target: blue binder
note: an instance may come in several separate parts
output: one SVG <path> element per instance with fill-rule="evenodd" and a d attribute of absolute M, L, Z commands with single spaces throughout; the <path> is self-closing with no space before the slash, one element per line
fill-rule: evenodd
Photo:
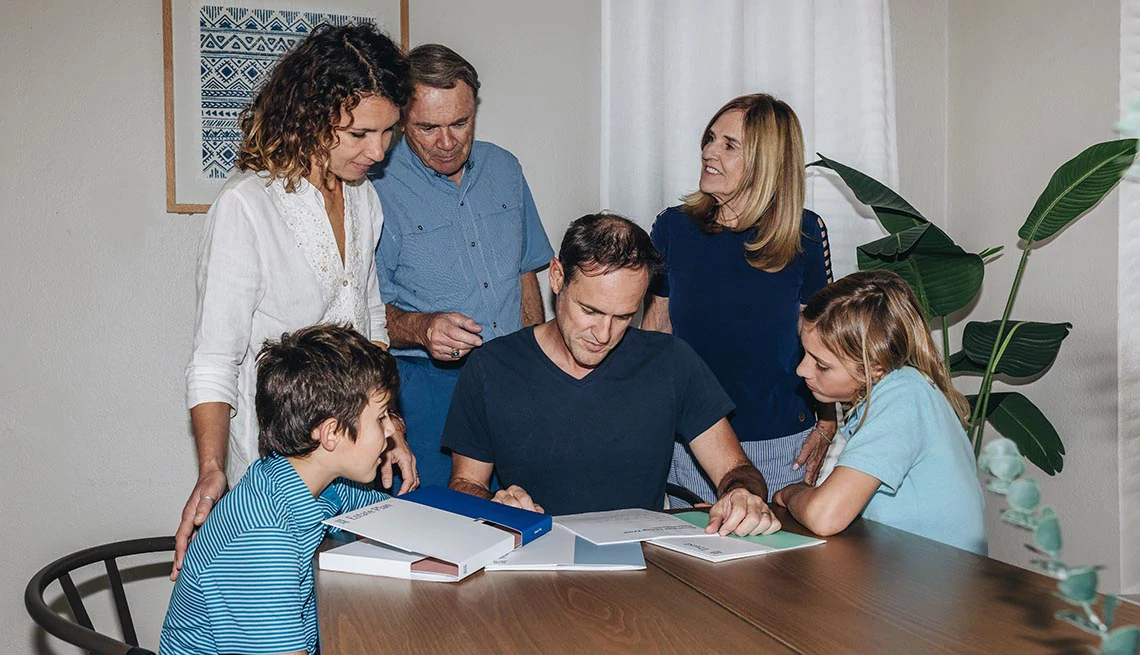
<path fill-rule="evenodd" d="M 439 486 L 427 486 L 400 496 L 399 499 L 439 509 L 485 522 L 516 534 L 516 546 L 524 545 L 552 530 L 552 520 L 551 516 L 509 506 Z"/>

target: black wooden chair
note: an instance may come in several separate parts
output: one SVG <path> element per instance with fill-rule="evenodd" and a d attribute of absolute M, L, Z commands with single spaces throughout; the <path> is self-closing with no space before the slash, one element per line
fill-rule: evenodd
<path fill-rule="evenodd" d="M 62 557 L 43 568 L 32 577 L 25 590 L 25 605 L 33 621 L 47 632 L 64 641 L 98 655 L 154 655 L 153 651 L 140 648 L 126 597 L 122 578 L 116 559 L 124 557 L 162 551 L 174 551 L 174 536 L 167 536 L 124 541 L 93 547 Z M 96 631 L 71 576 L 73 571 L 99 562 L 104 563 L 124 642 Z M 44 600 L 43 595 L 48 585 L 58 580 L 76 621 L 71 621 L 57 613 Z"/>
<path fill-rule="evenodd" d="M 707 502 L 694 492 L 683 486 L 667 483 L 666 486 L 666 494 L 684 501 L 692 505 Z"/>

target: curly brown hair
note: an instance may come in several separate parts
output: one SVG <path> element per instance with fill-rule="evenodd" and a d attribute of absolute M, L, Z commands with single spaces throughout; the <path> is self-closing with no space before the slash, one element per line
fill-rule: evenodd
<path fill-rule="evenodd" d="M 328 156 L 338 139 L 334 128 L 340 124 L 342 110 L 350 113 L 364 97 L 377 96 L 388 99 L 398 107 L 406 103 L 411 93 L 409 64 L 406 57 L 391 39 L 370 25 L 333 26 L 322 24 L 314 29 L 304 41 L 284 55 L 274 68 L 250 105 L 242 111 L 239 120 L 244 137 L 237 160 L 238 170 L 266 171 L 270 179 L 282 178 L 288 192 L 295 192 L 300 179 L 310 177 L 313 161 L 322 166 L 321 179 L 328 179 Z"/>

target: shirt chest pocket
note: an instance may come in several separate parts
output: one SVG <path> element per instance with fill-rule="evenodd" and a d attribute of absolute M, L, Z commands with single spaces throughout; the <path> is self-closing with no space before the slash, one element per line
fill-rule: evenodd
<path fill-rule="evenodd" d="M 416 294 L 432 301 L 452 300 L 466 294 L 468 282 L 464 267 L 460 265 L 462 252 L 461 244 L 463 237 L 459 226 L 446 218 L 422 216 L 402 232 L 396 282 L 410 289 Z"/>
<path fill-rule="evenodd" d="M 513 279 L 519 277 L 523 250 L 524 225 L 523 206 L 521 202 L 508 200 L 491 204 L 486 210 L 479 213 L 477 225 L 478 237 L 482 242 L 475 245 L 480 248 L 489 273 L 497 280 Z"/>

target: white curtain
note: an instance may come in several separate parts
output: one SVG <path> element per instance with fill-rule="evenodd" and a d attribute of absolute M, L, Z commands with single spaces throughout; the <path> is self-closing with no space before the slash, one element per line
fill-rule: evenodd
<path fill-rule="evenodd" d="M 815 152 L 859 169 L 893 187 L 897 182 L 894 88 L 888 0 L 603 0 L 602 74 L 601 197 L 603 207 L 627 215 L 648 229 L 657 213 L 697 187 L 700 168 L 699 139 L 708 120 L 728 99 L 747 93 L 769 92 L 785 100 L 796 110 L 804 129 L 807 162 L 816 161 Z M 807 206 L 823 216 L 829 227 L 835 276 L 855 271 L 855 247 L 884 234 L 869 212 L 858 209 L 833 173 L 809 172 Z"/>

